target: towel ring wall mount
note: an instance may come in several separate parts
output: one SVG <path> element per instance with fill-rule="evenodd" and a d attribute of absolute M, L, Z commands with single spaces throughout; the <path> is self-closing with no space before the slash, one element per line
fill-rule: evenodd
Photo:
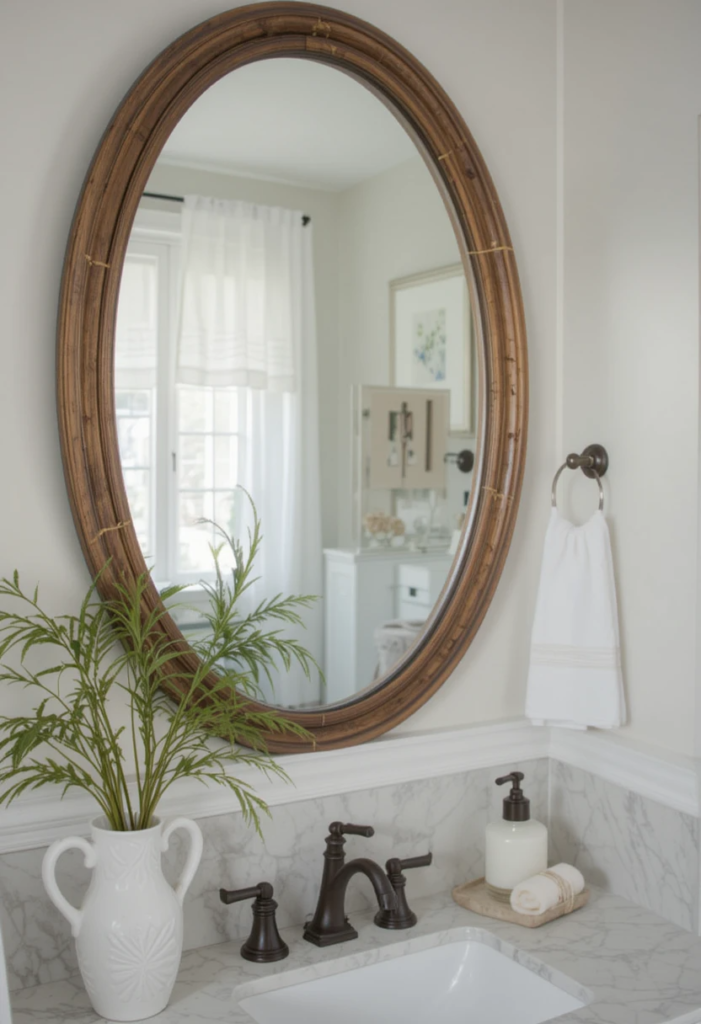
<path fill-rule="evenodd" d="M 600 478 L 606 473 L 609 463 L 608 453 L 602 445 L 593 444 L 586 447 L 580 455 L 573 453 L 569 454 L 554 476 L 551 494 L 551 507 L 557 507 L 556 490 L 559 478 L 564 469 L 580 469 L 588 478 L 596 480 L 599 488 L 599 510 L 603 510 L 604 498 L 603 486 Z"/>

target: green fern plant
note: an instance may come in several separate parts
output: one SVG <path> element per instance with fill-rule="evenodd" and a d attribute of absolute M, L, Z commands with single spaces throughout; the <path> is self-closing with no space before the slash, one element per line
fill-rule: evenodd
<path fill-rule="evenodd" d="M 190 642 L 200 659 L 186 679 L 174 663 L 181 650 L 158 626 L 185 587 L 173 585 L 161 593 L 162 603 L 144 616 L 141 600 L 151 581 L 147 572 L 132 582 L 116 582 L 112 598 L 102 601 L 93 582 L 77 614 L 55 617 L 41 607 L 38 590 L 24 591 L 18 573 L 0 583 L 0 681 L 36 690 L 40 699 L 32 714 L 0 717 L 0 804 L 8 804 L 24 792 L 48 785 L 82 789 L 93 795 L 113 830 L 125 831 L 148 828 L 163 794 L 179 779 L 188 777 L 229 787 L 246 818 L 260 833 L 260 814 L 268 808 L 249 783 L 232 774 L 232 766 L 251 765 L 269 776 L 288 777 L 267 752 L 265 734 L 292 734 L 310 739 L 310 733 L 272 709 L 256 710 L 250 700 L 260 695 L 261 680 L 279 666 L 300 665 L 308 678 L 317 666 L 312 656 L 299 642 L 284 635 L 283 627 L 303 624 L 301 612 L 316 599 L 310 596 L 280 596 L 264 601 L 247 614 L 239 614 L 240 600 L 254 581 L 253 572 L 261 541 L 260 522 L 253 506 L 253 523 L 246 552 L 240 542 L 212 523 L 222 543 L 212 548 L 215 570 L 214 582 L 201 583 L 208 596 L 207 635 Z M 129 725 L 117 726 L 110 716 L 110 701 L 120 693 L 126 696 Z M 220 568 L 224 547 L 234 555 L 230 579 Z M 52 651 L 48 666 L 32 667 L 36 654 Z M 136 769 L 130 785 L 124 748 L 129 749 Z M 177 705 L 166 695 L 177 688 L 181 697 Z M 217 676 L 215 683 L 201 684 L 213 671 Z M 4 659 L 14 650 L 10 665 Z"/>

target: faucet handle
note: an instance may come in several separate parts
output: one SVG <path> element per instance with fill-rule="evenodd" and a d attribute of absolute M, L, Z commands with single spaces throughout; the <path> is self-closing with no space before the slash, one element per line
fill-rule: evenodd
<path fill-rule="evenodd" d="M 329 827 L 329 832 L 333 835 L 337 836 L 348 835 L 360 835 L 370 839 L 374 834 L 374 828 L 370 826 L 358 825 L 336 821 L 331 823 Z"/>
<path fill-rule="evenodd" d="M 289 948 L 280 936 L 276 925 L 275 912 L 278 905 L 273 898 L 273 886 L 266 882 L 262 882 L 255 886 L 239 890 L 219 890 L 220 899 L 223 903 L 228 904 L 254 898 L 253 911 L 253 924 L 249 937 L 240 949 L 242 958 L 259 963 L 267 963 L 283 959 L 289 955 Z"/>
<path fill-rule="evenodd" d="M 424 866 L 429 866 L 432 862 L 432 853 L 430 852 L 424 855 L 400 860 L 396 858 L 392 858 L 386 862 L 386 870 L 392 882 L 392 874 L 398 874 L 408 869 Z"/>
<path fill-rule="evenodd" d="M 220 900 L 227 905 L 232 903 L 260 897 L 264 892 L 268 897 L 272 897 L 273 890 L 269 883 L 260 883 L 259 885 L 237 890 L 226 890 L 222 888 L 219 890 Z"/>
<path fill-rule="evenodd" d="M 397 905 L 395 910 L 380 909 L 374 917 L 375 925 L 388 929 L 403 929 L 411 927 L 417 923 L 417 917 L 408 905 L 405 893 L 406 880 L 403 871 L 417 867 L 426 866 L 432 864 L 432 852 L 423 855 L 407 859 L 392 858 L 387 861 L 385 866 L 389 880 L 393 887 L 397 898 Z"/>

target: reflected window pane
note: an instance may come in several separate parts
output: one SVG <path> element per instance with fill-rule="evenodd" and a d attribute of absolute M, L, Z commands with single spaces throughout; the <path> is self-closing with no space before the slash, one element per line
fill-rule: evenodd
<path fill-rule="evenodd" d="M 178 571 L 212 575 L 213 565 L 209 544 L 222 542 L 212 528 L 195 524 L 198 518 L 211 518 L 228 534 L 234 532 L 235 489 L 239 478 L 239 437 L 237 432 L 239 409 L 237 389 L 229 388 L 178 386 L 178 484 L 180 495 L 180 518 L 178 538 Z M 222 549 L 220 565 L 227 571 L 233 564 L 233 556 L 226 546 Z"/>
<path fill-rule="evenodd" d="M 180 444 L 180 485 L 182 490 L 188 490 L 209 488 L 213 486 L 212 447 L 212 438 L 206 435 L 181 435 Z"/>
<path fill-rule="evenodd" d="M 238 479 L 238 438 L 229 436 L 214 436 L 214 480 L 216 489 L 234 488 Z"/>
<path fill-rule="evenodd" d="M 142 551 L 147 558 L 154 556 L 155 539 L 153 535 L 154 491 L 153 443 L 155 428 L 155 387 L 147 389 L 120 389 L 115 391 L 118 442 L 124 481 L 132 519 Z"/>
<path fill-rule="evenodd" d="M 150 420 L 143 417 L 136 418 L 132 417 L 120 416 L 117 421 L 118 439 L 122 468 L 150 468 L 151 458 L 151 425 Z"/>
<path fill-rule="evenodd" d="M 129 390 L 119 389 L 115 391 L 115 399 L 117 415 L 145 416 L 150 415 L 151 409 L 152 392 L 151 389 L 137 390 Z"/>
<path fill-rule="evenodd" d="M 129 469 L 125 467 L 123 474 L 132 520 L 140 546 L 147 560 L 151 556 L 150 515 L 150 488 L 151 482 L 149 469 Z"/>
<path fill-rule="evenodd" d="M 214 429 L 216 433 L 235 433 L 238 428 L 238 403 L 236 390 L 232 388 L 216 389 L 214 396 Z"/>
<path fill-rule="evenodd" d="M 230 536 L 238 537 L 236 517 L 238 506 L 238 491 L 219 491 L 214 493 L 214 521 Z M 219 550 L 219 563 L 222 571 L 228 573 L 234 567 L 235 561 L 234 555 L 229 544 L 216 532 L 213 537 Z"/>
<path fill-rule="evenodd" d="M 153 387 L 156 382 L 157 358 L 159 269 L 157 256 L 134 253 L 127 253 L 121 278 L 115 338 L 115 377 L 118 388 Z"/>
<path fill-rule="evenodd" d="M 237 514 L 238 507 L 237 492 L 231 491 L 215 492 L 214 501 L 214 518 L 218 525 L 220 526 L 230 535 L 238 533 L 237 526 Z"/>
<path fill-rule="evenodd" d="M 212 388 L 202 388 L 186 385 L 178 385 L 178 423 L 180 432 L 208 432 L 212 430 L 212 407 L 213 403 Z"/>
<path fill-rule="evenodd" d="M 210 545 L 213 541 L 212 526 L 208 523 L 203 523 L 199 520 L 213 518 L 213 495 L 211 491 L 201 492 L 181 492 L 179 504 L 178 545 L 178 570 L 184 572 L 211 572 L 212 560 Z"/>

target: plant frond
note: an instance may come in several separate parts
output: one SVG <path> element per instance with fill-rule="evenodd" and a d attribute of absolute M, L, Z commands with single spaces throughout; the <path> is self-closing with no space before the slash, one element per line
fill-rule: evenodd
<path fill-rule="evenodd" d="M 199 662 L 186 676 L 178 665 L 183 646 L 162 629 L 163 620 L 186 588 L 180 585 L 166 587 L 154 603 L 150 574 L 110 579 L 111 597 L 101 602 L 94 580 L 75 615 L 54 616 L 41 607 L 38 587 L 25 592 L 18 571 L 0 581 L 0 598 L 6 598 L 0 613 L 0 682 L 36 690 L 39 700 L 32 714 L 0 717 L 0 805 L 12 802 L 25 792 L 49 785 L 82 789 L 93 796 L 115 830 L 130 830 L 147 824 L 167 789 L 181 777 L 229 788 L 246 819 L 260 832 L 261 815 L 269 809 L 248 783 L 231 773 L 235 766 L 251 767 L 268 776 L 290 780 L 268 753 L 266 737 L 288 735 L 310 740 L 310 734 L 278 709 L 261 706 L 261 684 L 281 668 L 299 665 L 307 677 L 319 669 L 311 653 L 284 629 L 303 626 L 303 613 L 317 599 L 310 595 L 273 596 L 242 612 L 249 599 L 242 600 L 255 582 L 254 566 L 262 541 L 261 523 L 251 497 L 245 493 L 253 515 L 246 545 L 213 522 L 214 579 L 200 584 L 209 602 L 202 619 L 207 633 L 191 641 Z M 126 697 L 129 725 L 114 725 L 107 705 L 114 691 Z M 124 774 L 125 746 L 129 744 L 136 764 L 137 806 Z M 44 648 L 56 653 L 33 670 L 30 660 Z M 233 566 L 227 577 L 222 568 L 224 552 L 228 552 Z M 182 695 L 175 704 L 167 693 Z"/>

